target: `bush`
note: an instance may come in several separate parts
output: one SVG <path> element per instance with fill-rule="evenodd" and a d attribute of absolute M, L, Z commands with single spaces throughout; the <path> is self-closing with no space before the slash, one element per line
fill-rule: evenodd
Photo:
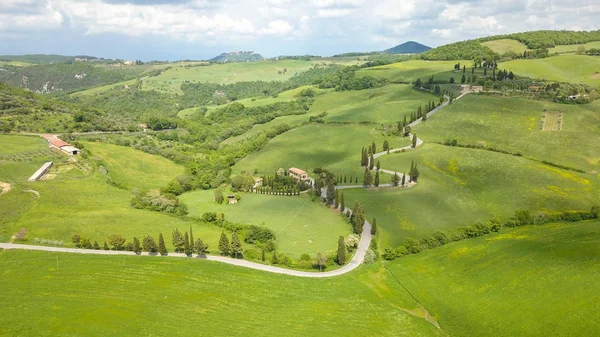
<path fill-rule="evenodd" d="M 206 222 L 212 223 L 212 222 L 216 221 L 217 217 L 217 213 L 215 212 L 205 212 L 202 216 L 202 220 Z"/>
<path fill-rule="evenodd" d="M 252 243 L 253 244 L 257 242 L 264 243 L 271 241 L 275 239 L 275 233 L 270 229 L 266 227 L 260 226 L 251 225 L 246 228 L 245 237 L 244 241 L 248 243 Z"/>
<path fill-rule="evenodd" d="M 409 238 L 405 238 L 404 245 L 409 253 L 411 254 L 415 254 L 420 253 L 423 249 L 421 243 L 417 240 L 413 238 L 407 237 Z"/>
<path fill-rule="evenodd" d="M 350 234 L 346 237 L 345 242 L 345 244 L 348 250 L 351 250 L 357 247 L 360 241 L 360 236 L 357 234 Z"/>
<path fill-rule="evenodd" d="M 396 255 L 395 251 L 388 247 L 387 246 L 384 250 L 383 254 L 381 256 L 386 260 L 392 260 L 396 259 Z"/>
<path fill-rule="evenodd" d="M 409 254 L 408 249 L 407 251 L 406 247 L 401 245 L 402 246 L 398 246 L 395 250 L 396 257 L 401 257 Z"/>

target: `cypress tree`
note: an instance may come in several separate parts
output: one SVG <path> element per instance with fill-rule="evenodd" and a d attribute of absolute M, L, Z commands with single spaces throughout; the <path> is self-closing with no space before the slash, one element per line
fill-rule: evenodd
<path fill-rule="evenodd" d="M 142 246 L 143 250 L 150 252 L 155 252 L 157 251 L 157 247 L 153 237 L 152 237 L 148 235 L 143 239 Z"/>
<path fill-rule="evenodd" d="M 374 166 L 375 162 L 374 164 L 374 158 L 372 153 L 369 160 L 369 170 L 372 170 Z"/>
<path fill-rule="evenodd" d="M 363 232 L 362 231 L 364 224 L 365 219 L 364 217 L 364 213 L 361 205 L 357 202 L 356 202 L 352 210 L 351 223 L 352 221 L 354 232 L 355 234 L 359 234 Z"/>
<path fill-rule="evenodd" d="M 336 188 L 335 192 L 334 203 L 334 208 L 336 208 L 336 210 L 339 206 L 339 192 Z"/>
<path fill-rule="evenodd" d="M 375 176 L 374 182 L 374 186 L 377 187 L 379 186 L 379 171 L 376 171 Z"/>
<path fill-rule="evenodd" d="M 383 145 L 383 151 L 387 151 L 389 148 L 389 142 L 386 140 L 384 140 Z"/>
<path fill-rule="evenodd" d="M 261 260 L 264 262 L 266 259 L 265 253 L 265 249 L 263 245 L 262 249 Z"/>
<path fill-rule="evenodd" d="M 185 232 L 184 237 L 185 240 L 184 245 L 184 254 L 186 255 L 190 255 L 192 254 L 190 245 L 188 232 Z"/>
<path fill-rule="evenodd" d="M 343 182 L 343 183 L 347 183 L 347 177 L 344 173 Z"/>
<path fill-rule="evenodd" d="M 333 204 L 335 199 L 335 187 L 332 181 L 329 181 L 326 192 L 326 200 L 327 204 Z"/>
<path fill-rule="evenodd" d="M 406 174 L 403 173 L 401 183 L 402 187 L 406 186 L 405 185 L 406 180 L 405 182 L 405 180 Z"/>
<path fill-rule="evenodd" d="M 396 171 L 394 174 L 394 176 L 392 176 L 392 180 L 391 181 L 393 186 L 396 187 L 398 186 L 400 179 L 400 178 L 397 173 Z"/>
<path fill-rule="evenodd" d="M 224 231 L 222 231 L 219 242 L 219 249 L 221 252 L 221 254 L 222 256 L 227 255 L 229 254 L 231 250 L 230 246 L 229 241 Z"/>
<path fill-rule="evenodd" d="M 359 183 L 358 182 L 358 177 L 359 176 L 355 177 L 355 184 Z"/>
<path fill-rule="evenodd" d="M 196 253 L 200 255 L 204 255 L 205 254 L 208 247 L 208 245 L 204 244 L 203 241 L 199 238 L 198 238 L 195 243 L 195 249 Z"/>
<path fill-rule="evenodd" d="M 364 186 L 367 187 L 371 185 L 372 183 L 372 176 L 369 170 L 367 169 L 365 169 L 363 183 Z"/>
<path fill-rule="evenodd" d="M 412 140 L 412 147 L 415 148 L 416 148 L 417 144 L 417 138 L 416 134 L 414 134 Z"/>
<path fill-rule="evenodd" d="M 106 242 L 106 240 L 104 243 L 103 250 L 109 250 L 109 248 Z"/>
<path fill-rule="evenodd" d="M 376 165 L 377 171 L 381 170 L 381 168 L 380 161 L 378 160 Z"/>
<path fill-rule="evenodd" d="M 374 141 L 373 142 L 371 147 L 372 149 L 372 153 L 375 154 L 376 152 L 376 145 Z"/>
<path fill-rule="evenodd" d="M 158 252 L 162 255 L 166 255 L 168 252 L 166 248 L 165 242 L 162 233 L 159 233 L 159 237 Z"/>
<path fill-rule="evenodd" d="M 232 240 L 231 245 L 232 255 L 236 258 L 240 255 L 242 254 L 243 250 L 240 240 L 236 231 L 232 235 Z"/>
<path fill-rule="evenodd" d="M 371 224 L 371 234 L 374 235 L 375 235 L 377 231 L 377 227 L 376 220 L 374 217 Z"/>
<path fill-rule="evenodd" d="M 344 193 L 342 191 L 340 199 L 340 208 L 343 213 L 345 209 Z"/>
<path fill-rule="evenodd" d="M 338 265 L 344 265 L 346 262 L 346 247 L 345 243 L 344 238 L 343 236 L 340 236 L 338 240 L 337 260 Z"/>
<path fill-rule="evenodd" d="M 427 117 L 428 119 L 427 114 L 426 112 L 423 116 L 422 121 L 427 121 Z"/>
<path fill-rule="evenodd" d="M 134 237 L 133 240 L 133 252 L 137 254 L 141 252 L 141 249 L 139 239 L 138 241 L 137 237 Z"/>
<path fill-rule="evenodd" d="M 276 251 L 273 251 L 273 262 L 271 263 L 276 264 L 278 264 L 279 263 L 278 256 Z"/>
<path fill-rule="evenodd" d="M 100 247 L 97 241 L 94 241 L 93 249 L 96 250 L 100 250 Z"/>
<path fill-rule="evenodd" d="M 194 251 L 194 241 L 193 237 L 192 226 L 190 226 L 189 239 L 190 252 L 193 253 Z"/>

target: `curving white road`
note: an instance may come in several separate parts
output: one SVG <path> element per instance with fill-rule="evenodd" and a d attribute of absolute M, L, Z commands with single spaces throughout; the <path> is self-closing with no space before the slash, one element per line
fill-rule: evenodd
<path fill-rule="evenodd" d="M 361 237 L 358 247 L 352 259 L 347 264 L 340 268 L 335 270 L 322 272 L 314 272 L 300 271 L 262 264 L 245 260 L 219 256 L 207 255 L 209 256 L 202 255 L 188 256 L 182 253 L 168 253 L 165 257 L 195 258 L 207 260 L 274 273 L 299 277 L 318 278 L 324 278 L 342 275 L 355 269 L 362 263 L 367 252 L 372 238 L 371 231 L 371 224 L 365 220 Z M 136 255 L 135 253 L 127 251 L 98 250 L 71 248 L 41 246 L 6 243 L 0 243 L 0 248 L 8 250 L 13 249 L 84 254 L 109 255 Z M 428 117 L 436 113 L 449 104 L 449 97 L 445 95 L 446 101 L 427 114 Z M 412 145 L 403 148 L 391 149 L 389 153 L 412 149 Z M 365 187 L 361 185 L 335 187 L 338 189 L 359 188 Z M 388 154 L 388 150 L 373 155 L 374 159 L 382 156 Z M 164 257 L 157 254 L 141 253 L 140 256 L 159 257 Z M 421 123 L 421 118 L 408 125 L 412 127 Z M 394 171 L 383 169 L 379 170 L 383 172 L 393 174 L 398 171 Z M 417 138 L 417 146 L 421 145 L 423 141 Z M 390 184 L 381 184 L 380 187 L 386 187 L 391 186 Z M 321 190 L 324 197 L 326 190 L 325 188 Z M 352 212 L 347 207 L 346 212 Z M 465 93 L 455 99 L 463 97 Z"/>

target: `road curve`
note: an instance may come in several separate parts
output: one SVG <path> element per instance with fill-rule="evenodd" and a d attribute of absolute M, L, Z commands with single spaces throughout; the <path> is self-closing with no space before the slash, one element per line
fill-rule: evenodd
<path fill-rule="evenodd" d="M 350 262 L 338 269 L 324 272 L 314 272 L 300 271 L 262 264 L 241 259 L 236 259 L 222 256 L 202 255 L 188 256 L 182 253 L 169 253 L 165 256 L 147 253 L 136 254 L 128 251 L 94 250 L 88 249 L 55 247 L 28 245 L 8 243 L 0 243 L 0 248 L 7 250 L 15 249 L 54 252 L 83 254 L 104 255 L 138 255 L 152 257 L 169 257 L 194 258 L 223 263 L 258 270 L 274 273 L 299 277 L 314 278 L 327 278 L 342 275 L 355 269 L 362 263 L 367 252 L 372 238 L 371 231 L 371 224 L 365 220 L 361 237 L 358 247 L 353 257 Z M 449 97 L 445 95 L 446 101 L 427 114 L 428 117 L 434 114 L 449 104 Z M 361 188 L 365 186 L 359 185 L 335 187 L 338 189 Z M 408 146 L 403 148 L 391 149 L 389 153 L 410 149 L 413 146 Z M 374 159 L 382 156 L 388 154 L 388 151 L 373 154 Z M 408 125 L 412 127 L 420 123 L 421 118 Z M 387 173 L 394 174 L 395 171 L 380 169 L 380 171 Z M 419 146 L 424 142 L 417 138 L 417 146 Z M 382 184 L 381 187 L 391 186 L 388 184 Z M 326 189 L 322 189 L 322 194 L 326 194 Z M 345 212 L 352 212 L 346 207 Z M 462 97 L 466 94 L 462 94 L 457 99 Z"/>

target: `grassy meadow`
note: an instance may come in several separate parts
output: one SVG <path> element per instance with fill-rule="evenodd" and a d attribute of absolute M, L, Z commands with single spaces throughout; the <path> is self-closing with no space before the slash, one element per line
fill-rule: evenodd
<path fill-rule="evenodd" d="M 0 286 L 3 290 L 3 303 L 7 304 L 0 318 L 3 334 L 12 335 L 62 335 L 95 336 L 104 334 L 189 336 L 200 333 L 204 334 L 238 336 L 336 336 L 349 334 L 391 336 L 429 337 L 446 335 L 422 318 L 422 309 L 381 265 L 363 267 L 353 274 L 329 279 L 308 279 L 285 276 L 195 259 L 125 256 L 91 256 L 40 252 L 0 251 Z"/>
<path fill-rule="evenodd" d="M 543 79 L 555 81 L 586 84 L 596 86 L 600 85 L 600 58 L 591 56 L 581 55 L 568 54 L 539 59 L 520 59 L 501 63 L 499 67 L 503 69 L 509 69 L 518 75 L 538 79 Z"/>
<path fill-rule="evenodd" d="M 357 76 L 372 76 L 387 79 L 392 82 L 411 83 L 415 81 L 419 78 L 422 80 L 426 80 L 433 75 L 435 79 L 447 80 L 451 77 L 455 77 L 459 82 L 463 72 L 457 73 L 453 73 L 454 65 L 460 62 L 461 66 L 464 64 L 467 68 L 472 67 L 473 61 L 436 61 L 412 60 L 410 61 L 402 62 L 363 69 L 356 72 Z"/>
<path fill-rule="evenodd" d="M 340 235 L 346 236 L 351 233 L 351 225 L 347 223 L 336 213 L 309 199 L 307 195 L 289 197 L 257 194 L 249 193 L 241 194 L 242 200 L 237 204 L 232 205 L 224 204 L 218 204 L 213 201 L 213 191 L 194 191 L 183 194 L 179 199 L 189 207 L 190 216 L 201 217 L 204 212 L 211 212 L 224 213 L 227 220 L 239 223 L 254 225 L 263 225 L 273 230 L 276 234 L 278 251 L 295 258 L 299 258 L 301 254 L 307 253 L 314 257 L 318 252 L 323 252 L 337 249 L 337 240 Z"/>
<path fill-rule="evenodd" d="M 10 155 L 18 153 L 35 152 L 40 151 L 44 151 L 49 150 L 47 143 L 47 141 L 40 137 L 36 136 L 0 135 L 0 144 L 3 144 L 0 147 L 0 155 Z"/>
<path fill-rule="evenodd" d="M 261 174 L 274 172 L 281 168 L 297 167 L 311 172 L 316 167 L 320 166 L 328 169 L 337 174 L 343 174 L 362 177 L 363 171 L 360 167 L 360 152 L 362 147 L 366 147 L 374 141 L 380 150 L 384 140 L 388 140 L 391 147 L 398 147 L 408 145 L 409 139 L 400 137 L 384 136 L 371 125 L 339 125 L 309 124 L 289 131 L 272 139 L 264 148 L 251 154 L 238 162 L 233 168 L 234 172 L 253 172 L 256 168 Z"/>
<path fill-rule="evenodd" d="M 482 95 L 468 95 L 446 107 L 428 121 L 417 126 L 413 130 L 426 142 L 441 142 L 454 139 L 463 144 L 476 144 L 483 141 L 486 145 L 514 152 L 520 151 L 527 156 L 585 170 L 600 172 L 600 128 L 599 101 L 584 105 L 570 105 L 518 98 L 495 97 Z M 546 109 L 550 112 L 562 112 L 562 129 L 558 131 L 541 131 L 542 119 Z"/>
<path fill-rule="evenodd" d="M 587 50 L 594 48 L 600 48 L 600 41 L 593 41 L 595 42 L 590 42 L 585 44 L 565 45 L 558 45 L 552 48 L 549 48 L 549 52 L 552 53 L 568 53 L 577 52 L 578 48 L 583 47 Z"/>
<path fill-rule="evenodd" d="M 183 174 L 185 168 L 161 156 L 148 154 L 138 150 L 128 147 L 102 143 L 85 142 L 85 148 L 90 150 L 94 159 L 96 159 L 107 168 L 109 176 L 115 181 L 129 188 L 136 188 L 144 190 L 153 189 L 157 189 L 165 186 L 177 176 Z"/>
<path fill-rule="evenodd" d="M 525 50 L 529 50 L 526 45 L 516 40 L 510 39 L 501 39 L 499 40 L 487 41 L 480 44 L 491 49 L 496 53 L 500 54 L 504 54 L 508 52 L 514 52 L 522 55 Z"/>
<path fill-rule="evenodd" d="M 472 224 L 477 221 L 487 221 L 496 216 L 505 221 L 518 209 L 527 209 L 533 211 L 547 211 L 586 210 L 600 201 L 600 181 L 596 176 L 562 170 L 523 158 L 482 150 L 449 147 L 430 143 L 426 143 L 416 150 L 380 157 L 382 168 L 407 172 L 413 159 L 418 165 L 420 176 L 418 184 L 410 189 L 386 189 L 350 190 L 344 191 L 346 204 L 353 205 L 354 201 L 361 201 L 368 217 L 377 219 L 380 245 L 384 247 L 400 245 L 406 237 L 423 238 L 438 230 L 444 230 Z M 382 181 L 389 182 L 389 175 L 385 175 Z"/>
<path fill-rule="evenodd" d="M 596 310 L 600 295 L 600 289 L 597 285 L 600 274 L 600 221 L 590 222 L 562 223 L 537 226 L 528 226 L 512 230 L 503 230 L 498 234 L 458 242 L 417 255 L 405 257 L 385 265 L 431 314 L 435 316 L 444 330 L 451 336 L 594 336 L 600 331 L 600 312 Z"/>

